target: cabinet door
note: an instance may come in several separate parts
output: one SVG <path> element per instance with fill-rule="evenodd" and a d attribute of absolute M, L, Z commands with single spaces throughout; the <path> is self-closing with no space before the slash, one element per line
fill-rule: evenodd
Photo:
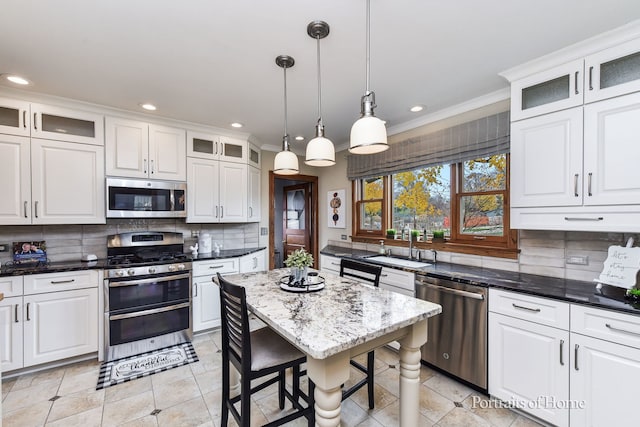
<path fill-rule="evenodd" d="M 186 181 L 186 147 L 185 130 L 155 125 L 149 125 L 149 136 L 150 178 L 182 181 Z"/>
<path fill-rule="evenodd" d="M 24 327 L 24 365 L 29 366 L 98 351 L 98 307 L 97 288 L 69 291 L 57 292 L 25 296 L 24 301 L 25 308 Z"/>
<path fill-rule="evenodd" d="M 3 201 L 0 205 L 0 224 L 6 225 L 13 224 L 31 224 L 31 186 L 30 163 L 30 141 L 28 137 L 5 135 L 0 135 L 0 193 Z"/>
<path fill-rule="evenodd" d="M 563 427 L 569 425 L 569 411 L 566 407 L 562 409 L 538 403 L 539 397 L 566 401 L 569 397 L 569 331 L 562 330 L 490 312 L 489 317 L 489 362 L 488 366 L 489 380 L 488 390 L 490 395 L 509 402 L 524 404 L 527 412 L 557 426 Z"/>
<path fill-rule="evenodd" d="M 0 98 L 0 133 L 22 136 L 30 136 L 30 106 L 28 102 L 20 101 L 4 98 Z"/>
<path fill-rule="evenodd" d="M 0 364 L 2 372 L 6 372 L 23 367 L 23 312 L 22 297 L 6 298 L 0 302 L 0 327 L 1 325 L 0 335 L 1 339 L 0 344 Z"/>
<path fill-rule="evenodd" d="M 106 156 L 106 174 L 109 176 L 116 176 L 136 178 L 147 178 L 149 174 L 149 156 L 148 151 L 149 131 L 149 127 L 147 123 L 120 118 L 108 117 L 105 120 L 106 136 L 105 140 Z"/>
<path fill-rule="evenodd" d="M 219 159 L 227 162 L 247 164 L 247 142 L 237 139 L 225 137 L 220 137 L 220 152 Z"/>
<path fill-rule="evenodd" d="M 260 169 L 249 166 L 248 169 L 248 222 L 259 222 L 261 218 L 261 173 Z"/>
<path fill-rule="evenodd" d="M 637 139 L 640 134 L 640 93 L 629 95 L 589 104 L 584 107 L 585 123 L 584 146 L 584 171 L 585 175 L 584 200 L 585 205 L 625 205 L 640 204 L 640 168 L 638 164 L 640 157 L 640 144 Z"/>
<path fill-rule="evenodd" d="M 188 175 L 187 184 L 187 222 L 193 222 L 208 223 L 219 222 L 219 162 L 214 160 L 208 160 L 196 158 L 187 158 Z"/>
<path fill-rule="evenodd" d="M 209 134 L 190 131 L 187 131 L 187 156 L 205 159 L 217 160 L 220 152 L 220 145 L 219 136 Z"/>
<path fill-rule="evenodd" d="M 192 306 L 193 310 L 193 331 L 195 332 L 220 326 L 221 317 L 220 316 L 220 297 L 218 285 L 212 281 L 212 276 L 194 277 Z"/>
<path fill-rule="evenodd" d="M 32 199 L 32 224 L 105 224 L 104 169 L 104 148 L 98 146 L 37 139 L 32 138 L 31 147 Z"/>
<path fill-rule="evenodd" d="M 583 101 L 583 59 L 567 63 L 546 71 L 513 82 L 511 86 L 511 120 L 515 121 L 581 105 Z"/>
<path fill-rule="evenodd" d="M 596 101 L 626 94 L 640 90 L 640 39 L 636 39 L 599 52 L 585 58 L 585 103 Z"/>
<path fill-rule="evenodd" d="M 582 403 L 582 406 L 571 410 L 571 425 L 576 427 L 583 426 L 637 426 L 637 386 L 640 381 L 640 350 L 606 341 L 571 333 L 571 401 Z"/>
<path fill-rule="evenodd" d="M 582 106 L 571 109 L 512 123 L 511 128 L 511 207 L 577 206 L 582 204 L 582 153 L 583 133 Z"/>
<path fill-rule="evenodd" d="M 104 146 L 104 119 L 102 115 L 88 112 L 72 110 L 41 104 L 31 104 L 32 125 L 31 136 L 33 137 L 90 144 Z"/>
<path fill-rule="evenodd" d="M 247 222 L 247 165 L 234 163 L 220 162 L 220 222 L 226 223 L 233 222 Z"/>
<path fill-rule="evenodd" d="M 248 144 L 248 154 L 247 163 L 251 166 L 253 166 L 259 169 L 261 169 L 261 153 L 260 149 L 256 146 L 252 144 Z"/>
<path fill-rule="evenodd" d="M 265 271 L 266 257 L 266 250 L 262 250 L 257 252 L 243 256 L 240 260 L 240 273 L 245 273 L 261 271 Z"/>

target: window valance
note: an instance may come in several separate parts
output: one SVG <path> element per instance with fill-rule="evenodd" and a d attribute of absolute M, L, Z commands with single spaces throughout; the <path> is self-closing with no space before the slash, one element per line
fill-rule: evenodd
<path fill-rule="evenodd" d="M 369 155 L 348 155 L 347 177 L 351 180 L 386 175 L 435 165 L 455 163 L 508 152 L 510 141 L 510 115 L 508 110 L 497 114 L 492 115 L 431 133 L 410 138 L 390 145 L 389 149 L 380 153 Z"/>

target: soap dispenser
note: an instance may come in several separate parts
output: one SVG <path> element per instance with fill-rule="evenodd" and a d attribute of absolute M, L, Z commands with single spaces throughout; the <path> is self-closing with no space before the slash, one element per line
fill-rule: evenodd
<path fill-rule="evenodd" d="M 378 252 L 378 253 L 382 255 L 386 255 L 386 251 L 384 243 L 384 240 L 380 240 L 380 246 Z"/>

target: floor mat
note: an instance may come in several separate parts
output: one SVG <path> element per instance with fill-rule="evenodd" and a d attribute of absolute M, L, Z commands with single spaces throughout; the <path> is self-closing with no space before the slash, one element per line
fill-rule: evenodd
<path fill-rule="evenodd" d="M 140 378 L 198 361 L 198 357 L 190 341 L 170 347 L 121 359 L 103 363 L 100 369 L 100 373 L 96 390 L 101 389 L 125 382 Z"/>

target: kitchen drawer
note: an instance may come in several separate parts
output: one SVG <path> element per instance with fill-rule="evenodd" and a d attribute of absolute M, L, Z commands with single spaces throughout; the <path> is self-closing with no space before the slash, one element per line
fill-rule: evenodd
<path fill-rule="evenodd" d="M 539 297 L 494 289 L 489 289 L 489 311 L 526 320 L 553 327 L 567 330 L 569 329 L 570 305 L 567 303 L 546 298 Z"/>
<path fill-rule="evenodd" d="M 415 291 L 406 289 L 406 288 L 394 286 L 388 284 L 382 283 L 380 283 L 379 287 L 383 289 L 384 289 L 404 295 L 412 297 L 415 297 Z"/>
<path fill-rule="evenodd" d="M 23 276 L 6 276 L 4 277 L 0 277 L 0 292 L 3 293 L 5 298 L 16 296 L 23 296 Z"/>
<path fill-rule="evenodd" d="M 84 270 L 80 271 L 74 271 L 54 273 L 30 275 L 24 276 L 24 295 L 27 295 L 77 289 L 98 287 L 99 281 L 99 274 L 97 270 Z"/>
<path fill-rule="evenodd" d="M 325 270 L 339 274 L 340 270 L 340 266 L 341 260 L 340 258 L 321 254 L 320 257 L 320 264 L 321 270 Z"/>
<path fill-rule="evenodd" d="M 235 274 L 239 273 L 239 258 L 226 258 L 224 259 L 218 259 L 203 261 L 199 261 L 193 262 L 193 277 L 199 276 L 214 275 L 217 273 L 224 274 Z"/>
<path fill-rule="evenodd" d="M 413 295 L 415 291 L 415 277 L 414 273 L 412 273 L 396 269 L 383 267 L 380 280 L 380 285 L 384 284 L 388 285 L 408 291 Z"/>
<path fill-rule="evenodd" d="M 571 331 L 580 334 L 594 337 L 624 345 L 630 346 L 636 348 L 640 348 L 640 316 L 599 309 L 586 306 L 571 304 Z"/>

